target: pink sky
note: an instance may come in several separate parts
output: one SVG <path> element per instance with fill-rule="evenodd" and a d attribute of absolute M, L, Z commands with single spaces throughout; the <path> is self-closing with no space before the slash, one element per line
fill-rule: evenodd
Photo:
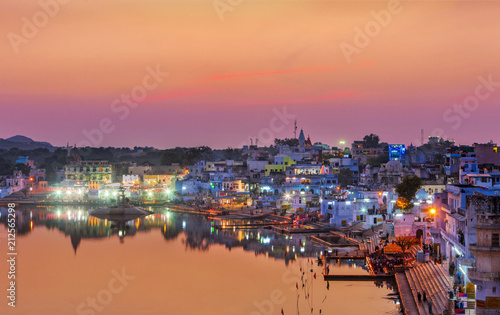
<path fill-rule="evenodd" d="M 498 141 L 500 86 L 481 89 L 488 93 L 475 109 L 464 112 L 460 122 L 456 113 L 449 112 L 447 121 L 442 116 L 468 97 L 474 96 L 481 77 L 500 83 L 500 3 L 485 1 L 402 1 L 398 6 L 400 13 L 390 14 L 390 21 L 348 62 L 340 47 L 341 43 L 354 44 L 355 28 L 364 29 L 376 21 L 371 12 L 387 10 L 389 2 L 359 1 L 270 0 L 266 1 L 244 0 L 220 19 L 211 1 L 150 0 L 124 1 L 73 0 L 59 7 L 58 12 L 30 38 L 18 45 L 12 45 L 12 34 L 23 36 L 23 16 L 29 20 L 43 12 L 37 1 L 4 1 L 0 3 L 0 73 L 1 139 L 20 134 L 59 145 L 87 140 L 81 131 L 96 129 L 104 118 L 115 128 L 96 143 L 103 146 L 149 145 L 159 147 L 208 145 L 217 148 L 239 145 L 259 136 L 262 144 L 269 144 L 269 137 L 293 137 L 293 123 L 273 128 L 274 111 L 285 111 L 297 116 L 298 124 L 312 140 L 335 145 L 342 139 L 349 141 L 360 139 L 367 133 L 378 133 L 383 141 L 394 143 L 419 143 L 421 128 L 427 137 L 439 127 L 447 137 L 463 143 Z M 158 67 L 169 74 L 123 119 L 111 106 L 113 100 L 141 85 L 148 68 Z"/>

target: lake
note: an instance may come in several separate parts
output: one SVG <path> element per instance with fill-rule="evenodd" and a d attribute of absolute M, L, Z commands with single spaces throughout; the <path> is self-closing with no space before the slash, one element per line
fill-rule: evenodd
<path fill-rule="evenodd" d="M 317 265 L 317 257 L 324 249 L 302 236 L 286 237 L 261 229 L 236 230 L 220 230 L 211 222 L 200 216 L 177 213 L 163 208 L 155 208 L 155 214 L 128 222 L 123 226 L 110 221 L 89 217 L 87 209 L 75 207 L 17 208 L 16 309 L 9 308 L 5 297 L 0 307 L 0 314 L 78 314 L 82 315 L 103 314 L 245 314 L 299 314 L 397 314 L 398 305 L 392 296 L 394 292 L 390 283 L 355 282 L 324 282 L 322 275 L 323 267 Z M 0 284 L 8 290 L 7 226 L 4 213 L 1 215 L 0 246 L 3 257 L 0 263 Z M 330 271 L 339 274 L 367 274 L 361 260 L 330 264 Z"/>

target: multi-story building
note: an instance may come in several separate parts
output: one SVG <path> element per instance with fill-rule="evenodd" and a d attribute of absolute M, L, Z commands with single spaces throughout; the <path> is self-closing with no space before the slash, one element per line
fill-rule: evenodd
<path fill-rule="evenodd" d="M 111 182 L 112 174 L 112 165 L 107 161 L 81 161 L 69 164 L 65 166 L 65 184 L 79 184 L 84 185 L 90 182 L 96 182 L 102 184 L 106 184 Z"/>
<path fill-rule="evenodd" d="M 376 157 L 384 153 L 384 149 L 382 146 L 378 147 L 370 148 L 365 148 L 364 145 L 364 141 L 354 141 L 352 144 L 351 149 L 351 153 L 354 159 L 358 159 L 361 164 L 366 165 L 370 157 Z"/>
<path fill-rule="evenodd" d="M 476 238 L 475 242 L 469 245 L 470 251 L 475 257 L 476 267 L 468 269 L 468 277 L 476 287 L 476 314 L 500 314 L 500 196 L 488 196 L 477 193 L 467 198 L 467 207 L 475 212 L 477 219 L 473 226 L 476 231 Z"/>
<path fill-rule="evenodd" d="M 274 159 L 274 163 L 272 164 L 265 165 L 265 176 L 268 177 L 276 173 L 282 173 L 286 171 L 287 167 L 289 167 L 297 163 L 291 158 L 287 156 L 283 155 L 276 155 Z"/>

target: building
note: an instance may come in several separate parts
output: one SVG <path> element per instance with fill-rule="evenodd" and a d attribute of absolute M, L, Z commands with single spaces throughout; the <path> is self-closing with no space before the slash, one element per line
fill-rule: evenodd
<path fill-rule="evenodd" d="M 65 166 L 65 184 L 71 184 L 84 185 L 90 182 L 96 182 L 100 184 L 106 184 L 111 182 L 112 176 L 112 165 L 107 161 L 78 161 L 80 162 L 71 163 Z"/>
<path fill-rule="evenodd" d="M 353 157 L 353 158 L 359 160 L 360 164 L 366 165 L 368 161 L 369 158 L 374 157 L 378 157 L 378 156 L 383 154 L 384 153 L 384 149 L 382 146 L 378 147 L 370 148 L 365 148 L 364 145 L 364 141 L 354 141 L 351 146 L 351 153 Z"/>
<path fill-rule="evenodd" d="M 389 147 L 389 160 L 392 161 L 400 161 L 403 165 L 404 167 L 406 160 L 406 146 L 403 144 L 390 144 Z"/>
<path fill-rule="evenodd" d="M 481 144 L 475 143 L 473 146 L 475 155 L 477 156 L 477 161 L 478 165 L 489 164 L 497 166 L 500 166 L 500 151 L 496 143 L 490 142 L 485 144 Z"/>
<path fill-rule="evenodd" d="M 268 177 L 276 173 L 284 173 L 289 166 L 296 164 L 296 162 L 291 158 L 287 156 L 283 155 L 276 155 L 274 159 L 274 163 L 272 164 L 265 165 L 265 177 Z"/>
<path fill-rule="evenodd" d="M 476 231 L 476 242 L 469 245 L 471 253 L 475 256 L 476 262 L 476 267 L 468 269 L 468 277 L 476 287 L 476 314 L 500 314 L 500 196 L 487 196 L 476 192 L 474 195 L 467 198 L 467 207 L 476 213 L 476 221 L 473 226 Z"/>

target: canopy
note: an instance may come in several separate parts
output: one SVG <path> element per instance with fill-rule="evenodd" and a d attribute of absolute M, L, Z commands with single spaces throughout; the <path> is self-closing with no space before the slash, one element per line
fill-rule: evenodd
<path fill-rule="evenodd" d="M 387 254 L 391 254 L 402 253 L 402 249 L 399 245 L 395 244 L 390 244 L 384 247 L 384 253 Z"/>

